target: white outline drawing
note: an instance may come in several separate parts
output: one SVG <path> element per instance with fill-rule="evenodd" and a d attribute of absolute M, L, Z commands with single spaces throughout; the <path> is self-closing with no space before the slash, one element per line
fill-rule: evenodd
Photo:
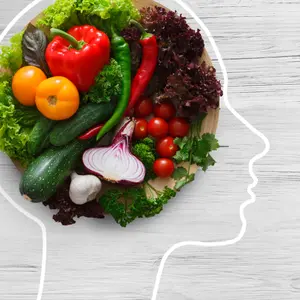
<path fill-rule="evenodd" d="M 249 172 L 253 182 L 248 185 L 247 191 L 251 198 L 240 205 L 240 217 L 242 224 L 241 230 L 235 238 L 228 240 L 212 242 L 190 241 L 185 241 L 175 244 L 165 252 L 161 260 L 157 274 L 152 295 L 151 300 L 156 300 L 159 288 L 159 286 L 165 263 L 172 252 L 181 247 L 188 246 L 213 247 L 220 247 L 234 244 L 240 241 L 243 237 L 246 231 L 247 226 L 247 222 L 245 218 L 244 211 L 248 205 L 255 203 L 256 200 L 256 196 L 252 190 L 257 184 L 258 180 L 253 171 L 253 166 L 255 162 L 265 156 L 270 149 L 270 144 L 268 139 L 233 109 L 229 102 L 227 93 L 228 89 L 228 75 L 222 57 L 210 32 L 204 23 L 198 17 L 187 4 L 180 0 L 173 0 L 178 4 L 195 19 L 208 38 L 214 50 L 221 68 L 224 79 L 223 89 L 224 93 L 223 99 L 228 110 L 253 133 L 261 138 L 265 144 L 265 149 L 260 153 L 253 157 L 249 162 Z M 28 212 L 15 202 L 13 200 L 4 190 L 0 184 L 0 192 L 7 201 L 20 212 L 33 221 L 38 224 L 41 229 L 43 242 L 41 271 L 39 288 L 36 300 L 41 300 L 42 298 L 45 278 L 47 254 L 47 238 L 46 227 L 42 221 Z M 0 43 L 20 18 L 33 8 L 44 0 L 34 0 L 16 15 L 3 31 L 0 36 Z"/>

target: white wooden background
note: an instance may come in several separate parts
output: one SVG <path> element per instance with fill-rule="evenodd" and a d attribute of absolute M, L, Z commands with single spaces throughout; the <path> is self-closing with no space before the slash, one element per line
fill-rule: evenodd
<path fill-rule="evenodd" d="M 176 250 L 167 262 L 163 275 L 157 300 L 232 300 L 236 299 L 283 300 L 300 299 L 300 184 L 300 137 L 299 133 L 300 119 L 299 105 L 300 101 L 300 0 L 191 0 L 189 2 L 211 31 L 223 56 L 229 75 L 229 98 L 233 106 L 249 121 L 269 138 L 271 145 L 270 153 L 254 167 L 260 182 L 255 189 L 258 201 L 247 209 L 246 216 L 249 224 L 244 239 L 236 245 L 222 248 L 207 248 L 187 247 Z M 230 147 L 221 149 L 215 154 L 218 164 L 205 174 L 199 174 L 196 181 L 165 208 L 164 212 L 155 218 L 138 221 L 125 229 L 120 228 L 109 217 L 102 221 L 80 219 L 75 226 L 63 227 L 53 222 L 51 212 L 42 206 L 25 203 L 18 194 L 18 173 L 5 155 L 0 155 L 0 184 L 25 208 L 43 220 L 48 230 L 48 260 L 43 300 L 91 300 L 106 299 L 139 300 L 150 299 L 157 270 L 162 255 L 173 243 L 184 240 L 216 241 L 235 237 L 240 230 L 239 205 L 250 197 L 245 190 L 251 181 L 247 167 L 249 159 L 264 148 L 262 141 L 235 119 L 223 105 L 218 132 L 220 143 Z M 0 300 L 36 300 L 40 272 L 42 241 L 39 227 L 15 210 L 4 198 L 0 197 Z M 31 0 L 0 0 L 0 31 Z M 17 31 L 40 10 L 52 2 L 46 0 L 18 23 L 13 32 Z M 171 8 L 179 8 L 170 1 L 163 3 Z M 213 58 L 211 47 L 207 43 L 207 47 Z"/>

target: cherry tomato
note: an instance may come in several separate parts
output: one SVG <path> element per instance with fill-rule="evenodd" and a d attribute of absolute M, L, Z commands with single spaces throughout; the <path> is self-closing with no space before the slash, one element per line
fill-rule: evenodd
<path fill-rule="evenodd" d="M 169 120 L 175 116 L 176 112 L 176 110 L 174 106 L 171 102 L 167 102 L 169 103 L 156 104 L 154 108 L 154 115 L 157 117 L 159 117 L 166 120 Z"/>
<path fill-rule="evenodd" d="M 168 135 L 168 123 L 164 120 L 160 118 L 154 118 L 150 120 L 148 124 L 148 132 L 152 137 L 157 138 L 162 138 Z"/>
<path fill-rule="evenodd" d="M 174 145 L 174 139 L 171 137 L 167 137 L 158 141 L 156 145 L 156 151 L 159 155 L 159 156 L 168 158 L 169 157 L 173 157 L 176 153 L 178 149 L 178 147 L 175 143 Z"/>
<path fill-rule="evenodd" d="M 172 137 L 183 137 L 188 135 L 190 125 L 189 124 L 184 118 L 173 118 L 169 123 L 169 132 Z"/>
<path fill-rule="evenodd" d="M 155 173 L 158 177 L 165 178 L 170 177 L 173 173 L 175 168 L 174 164 L 172 160 L 167 158 L 159 158 L 154 162 L 153 169 Z"/>
<path fill-rule="evenodd" d="M 34 66 L 26 66 L 19 69 L 15 74 L 12 81 L 12 90 L 15 97 L 19 102 L 25 106 L 35 106 L 35 99 L 37 88 L 41 82 L 45 81 L 47 78 L 42 70 Z"/>
<path fill-rule="evenodd" d="M 146 120 L 144 119 L 138 119 L 136 122 L 134 133 L 134 137 L 137 139 L 143 139 L 147 137 L 148 135 L 148 124 Z"/>
<path fill-rule="evenodd" d="M 152 113 L 153 109 L 153 104 L 151 99 L 144 97 L 143 96 L 140 102 L 139 102 L 135 108 L 134 115 L 137 117 L 144 117 L 148 116 Z"/>

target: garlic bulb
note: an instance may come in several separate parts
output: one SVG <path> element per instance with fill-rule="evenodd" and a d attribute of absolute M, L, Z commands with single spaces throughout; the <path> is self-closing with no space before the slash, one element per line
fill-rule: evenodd
<path fill-rule="evenodd" d="M 95 199 L 100 191 L 102 186 L 102 184 L 99 178 L 93 175 L 78 175 L 78 174 L 74 172 L 71 176 L 71 182 L 69 191 L 69 195 L 73 203 L 77 204 L 78 205 L 82 205 L 86 203 Z"/>

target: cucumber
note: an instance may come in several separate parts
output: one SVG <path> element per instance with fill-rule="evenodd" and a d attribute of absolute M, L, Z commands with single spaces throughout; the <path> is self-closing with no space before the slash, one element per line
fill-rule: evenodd
<path fill-rule="evenodd" d="M 96 143 L 95 139 L 83 141 L 76 140 L 64 147 L 54 147 L 47 150 L 32 162 L 25 171 L 22 177 L 19 188 L 21 193 L 24 197 L 24 198 L 33 202 L 42 202 L 47 200 L 54 195 L 59 185 L 63 183 L 66 177 L 70 175 L 71 172 L 79 161 L 84 150 Z"/>
<path fill-rule="evenodd" d="M 55 124 L 56 122 L 52 120 L 48 119 L 43 116 L 41 116 L 33 128 L 30 134 L 27 146 L 28 150 L 31 155 L 35 156 L 41 153 L 44 149 L 49 147 L 51 144 L 49 135 L 51 130 Z"/>
<path fill-rule="evenodd" d="M 50 134 L 50 142 L 55 146 L 62 146 L 67 144 L 88 130 L 92 127 L 109 119 L 112 114 L 114 109 L 114 105 L 110 102 L 108 103 L 99 103 L 101 104 L 90 103 L 81 107 L 78 111 L 71 119 L 60 122 L 55 125 Z"/>

